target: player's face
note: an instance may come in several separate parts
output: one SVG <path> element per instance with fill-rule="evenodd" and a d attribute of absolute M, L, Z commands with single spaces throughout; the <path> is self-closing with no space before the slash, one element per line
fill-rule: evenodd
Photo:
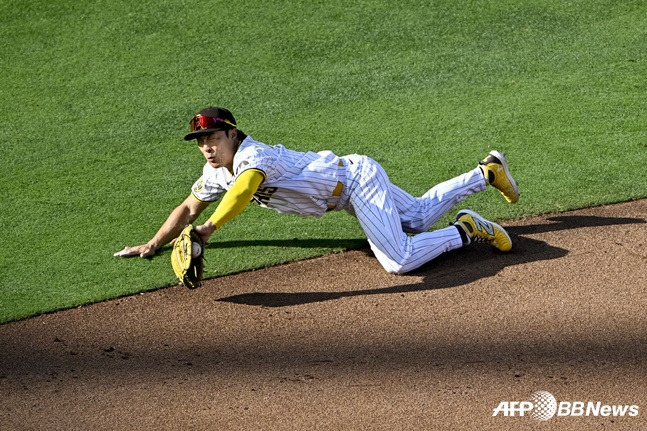
<path fill-rule="evenodd" d="M 236 150 L 236 130 L 230 130 L 228 131 L 218 131 L 214 132 L 209 135 L 199 136 L 197 139 L 199 148 L 202 153 L 210 165 L 215 168 L 226 167 L 231 172 L 233 169 L 233 161 Z"/>

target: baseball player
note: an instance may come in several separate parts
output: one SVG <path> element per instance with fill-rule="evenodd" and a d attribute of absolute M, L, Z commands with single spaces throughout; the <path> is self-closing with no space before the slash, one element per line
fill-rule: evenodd
<path fill-rule="evenodd" d="M 196 141 L 206 160 L 201 177 L 194 183 L 190 195 L 171 214 L 153 238 L 146 244 L 125 248 L 114 255 L 124 257 L 135 256 L 148 257 L 154 255 L 159 248 L 177 236 L 184 227 L 193 222 L 212 202 L 221 201 L 207 222 L 195 228 L 206 242 L 214 232 L 239 214 L 250 201 L 285 214 L 320 217 L 328 211 L 345 211 L 357 218 L 377 259 L 388 272 L 401 274 L 415 269 L 445 252 L 475 243 L 487 243 L 502 251 L 509 251 L 512 246 L 511 238 L 502 227 L 470 210 L 459 211 L 453 224 L 440 230 L 427 231 L 436 221 L 459 202 L 491 185 L 498 189 L 509 203 L 516 203 L 519 196 L 517 184 L 510 174 L 505 156 L 494 150 L 472 170 L 435 186 L 420 197 L 414 197 L 391 183 L 383 167 L 367 156 L 353 154 L 340 157 L 329 151 L 301 152 L 290 150 L 281 145 L 269 146 L 241 132 L 231 111 L 220 107 L 209 107 L 199 112 L 190 122 L 190 132 L 183 139 Z"/>

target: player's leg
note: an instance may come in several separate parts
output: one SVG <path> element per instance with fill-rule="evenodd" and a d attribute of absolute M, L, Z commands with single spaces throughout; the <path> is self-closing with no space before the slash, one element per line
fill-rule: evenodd
<path fill-rule="evenodd" d="M 471 171 L 436 185 L 422 196 L 415 198 L 395 185 L 391 185 L 391 189 L 404 231 L 414 233 L 424 232 L 457 204 L 473 194 L 482 191 L 486 188 L 486 182 L 481 169 L 477 167 Z"/>
<path fill-rule="evenodd" d="M 351 206 L 351 211 L 357 218 L 368 239 L 370 245 L 378 260 L 387 271 L 393 273 L 404 273 L 414 269 L 450 250 L 462 247 L 464 242 L 458 229 L 453 226 L 431 232 L 426 232 L 410 237 L 403 231 L 398 210 L 388 177 L 380 165 L 368 158 L 361 158 L 347 172 L 346 192 Z"/>
<path fill-rule="evenodd" d="M 516 182 L 510 173 L 505 154 L 492 150 L 487 157 L 479 163 L 478 167 L 469 172 L 439 184 L 435 186 L 422 196 L 417 199 L 396 186 L 392 186 L 393 195 L 399 212 L 404 232 L 414 233 L 426 231 L 442 216 L 457 204 L 472 194 L 483 191 L 487 185 L 492 185 L 500 191 L 508 202 L 513 203 L 517 202 L 519 194 Z"/>

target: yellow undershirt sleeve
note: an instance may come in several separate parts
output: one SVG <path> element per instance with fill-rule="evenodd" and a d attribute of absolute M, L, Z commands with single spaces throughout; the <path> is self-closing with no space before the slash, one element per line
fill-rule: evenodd
<path fill-rule="evenodd" d="M 262 171 L 254 169 L 249 169 L 241 174 L 236 180 L 233 186 L 224 195 L 220 203 L 213 214 L 209 219 L 218 229 L 227 222 L 231 220 L 241 213 L 251 200 L 254 194 L 265 179 L 265 175 Z"/>

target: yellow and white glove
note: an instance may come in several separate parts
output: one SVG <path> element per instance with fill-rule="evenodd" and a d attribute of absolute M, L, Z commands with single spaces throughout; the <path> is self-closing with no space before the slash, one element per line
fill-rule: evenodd
<path fill-rule="evenodd" d="M 187 225 L 183 230 L 175 241 L 171 255 L 171 263 L 175 274 L 183 285 L 191 289 L 193 289 L 201 286 L 201 281 L 203 276 L 204 262 L 204 242 L 201 236 L 195 229 L 193 225 Z"/>

